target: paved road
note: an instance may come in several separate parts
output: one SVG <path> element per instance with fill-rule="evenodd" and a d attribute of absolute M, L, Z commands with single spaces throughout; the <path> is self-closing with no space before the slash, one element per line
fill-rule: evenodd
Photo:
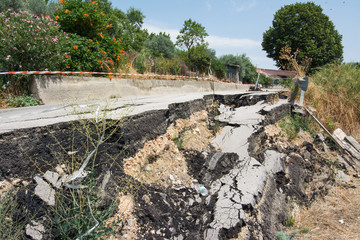
<path fill-rule="evenodd" d="M 0 133 L 12 131 L 16 129 L 29 128 L 49 125 L 57 123 L 80 119 L 79 116 L 88 118 L 95 117 L 98 110 L 106 109 L 109 110 L 106 117 L 116 119 L 122 117 L 124 114 L 129 115 L 133 115 L 152 110 L 156 110 L 167 109 L 169 104 L 174 103 L 180 103 L 203 98 L 203 96 L 212 94 L 208 92 L 203 93 L 192 93 L 150 96 L 134 97 L 130 97 L 97 101 L 93 101 L 71 104 L 41 105 L 41 106 L 18 108 L 0 110 Z M 232 91 L 216 92 L 216 94 L 226 95 L 246 93 L 250 93 L 241 89 L 237 91 Z M 255 95 L 260 93 L 251 93 Z"/>

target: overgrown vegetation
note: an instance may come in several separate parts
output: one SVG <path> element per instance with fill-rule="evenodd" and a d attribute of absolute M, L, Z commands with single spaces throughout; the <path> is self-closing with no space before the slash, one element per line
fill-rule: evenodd
<path fill-rule="evenodd" d="M 315 107 L 319 119 L 328 129 L 333 130 L 337 128 L 340 128 L 348 134 L 354 136 L 359 142 L 360 138 L 360 69 L 353 64 L 329 64 L 313 75 L 311 76 L 309 88 L 305 95 L 307 103 Z"/>
<path fill-rule="evenodd" d="M 23 95 L 21 96 L 16 96 L 8 98 L 7 102 L 8 106 L 15 107 L 23 107 L 34 106 L 39 105 L 39 100 L 31 95 Z"/>
<path fill-rule="evenodd" d="M 283 130 L 286 134 L 289 140 L 291 140 L 295 139 L 298 135 L 300 131 L 307 131 L 314 136 L 315 132 L 312 120 L 310 118 L 301 116 L 300 116 L 296 114 L 293 115 L 289 115 L 285 117 L 282 121 L 280 121 L 279 125 Z"/>

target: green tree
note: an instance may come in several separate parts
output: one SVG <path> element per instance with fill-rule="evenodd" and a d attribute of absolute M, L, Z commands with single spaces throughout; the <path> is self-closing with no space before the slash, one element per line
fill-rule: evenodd
<path fill-rule="evenodd" d="M 177 36 L 177 40 L 176 45 L 187 50 L 187 57 L 190 64 L 191 66 L 193 58 L 192 60 L 192 58 L 195 50 L 196 50 L 195 46 L 199 44 L 203 44 L 205 41 L 205 37 L 208 36 L 208 35 L 204 27 L 200 24 L 190 19 L 189 19 L 184 22 L 184 26 L 183 27 L 180 31 L 180 35 Z"/>
<path fill-rule="evenodd" d="M 133 8 L 128 9 L 126 13 L 125 13 L 120 10 L 116 8 L 109 12 L 109 21 L 112 25 L 112 28 L 109 28 L 108 31 L 109 34 L 117 37 L 122 40 L 122 45 L 125 51 L 135 51 L 140 52 L 144 47 L 144 43 L 148 37 L 148 33 L 146 29 L 142 29 L 142 25 L 145 17 L 141 11 Z"/>
<path fill-rule="evenodd" d="M 272 25 L 263 35 L 262 48 L 267 52 L 267 56 L 273 59 L 277 62 L 277 66 L 284 68 L 285 60 L 280 59 L 280 49 L 286 46 L 290 46 L 293 52 L 299 49 L 298 59 L 300 63 L 306 56 L 313 59 L 310 68 L 313 69 L 334 61 L 342 61 L 343 47 L 341 42 L 343 36 L 339 34 L 330 20 L 328 16 L 322 13 L 322 8 L 312 2 L 308 2 L 306 3 L 298 3 L 287 5 L 283 7 L 275 13 Z"/>
<path fill-rule="evenodd" d="M 160 33 L 157 35 L 154 34 L 150 35 L 150 40 L 145 41 L 145 46 L 150 50 L 151 50 L 153 55 L 158 56 L 163 56 L 166 58 L 173 58 L 175 53 L 175 47 L 173 43 L 170 38 L 170 36 L 164 33 Z"/>
<path fill-rule="evenodd" d="M 237 55 L 228 54 L 223 56 L 219 59 L 223 64 L 228 65 L 237 65 L 240 67 L 239 72 L 239 80 L 242 82 L 246 83 L 250 83 L 254 82 L 257 74 L 256 75 L 256 70 L 255 66 L 251 63 L 250 59 L 245 55 L 247 54 Z"/>

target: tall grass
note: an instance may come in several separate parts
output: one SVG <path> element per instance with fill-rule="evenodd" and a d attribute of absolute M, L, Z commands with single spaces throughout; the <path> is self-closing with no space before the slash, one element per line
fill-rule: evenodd
<path fill-rule="evenodd" d="M 349 135 L 351 135 L 359 141 L 360 139 L 360 68 L 354 64 L 329 64 L 311 76 L 308 92 L 306 94 L 306 102 L 316 108 L 320 121 L 325 124 L 330 131 L 340 128 Z"/>

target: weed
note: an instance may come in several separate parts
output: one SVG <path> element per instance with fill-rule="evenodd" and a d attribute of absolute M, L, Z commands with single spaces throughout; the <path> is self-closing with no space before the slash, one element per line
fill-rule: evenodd
<path fill-rule="evenodd" d="M 276 240 L 296 240 L 296 238 L 291 236 L 287 233 L 285 232 L 280 232 L 282 231 L 276 233 Z"/>
<path fill-rule="evenodd" d="M 111 226 L 105 226 L 105 220 L 113 216 L 115 211 L 116 201 L 112 201 L 109 203 L 104 202 L 102 198 L 98 196 L 95 179 L 92 174 L 85 183 L 86 188 L 74 190 L 75 189 L 65 189 L 57 194 L 56 200 L 57 200 L 56 206 L 54 210 L 55 215 L 54 219 L 51 219 L 53 227 L 52 232 L 53 238 L 58 239 L 71 239 L 78 238 L 86 235 L 86 239 L 96 239 L 111 234 L 115 234 Z M 96 226 L 96 231 L 89 232 L 88 231 Z"/>
<path fill-rule="evenodd" d="M 186 128 L 185 128 L 179 133 L 178 137 L 177 137 L 173 139 L 172 139 L 175 144 L 179 150 L 185 149 L 184 148 L 184 138 L 186 130 Z"/>
<path fill-rule="evenodd" d="M 312 136 L 316 136 L 316 133 L 312 126 L 313 124 L 312 120 L 310 118 L 297 115 L 288 115 L 281 121 L 280 121 L 279 125 L 286 134 L 289 139 L 291 140 L 295 139 L 300 131 L 301 130 L 309 132 Z"/>
<path fill-rule="evenodd" d="M 285 223 L 287 227 L 291 228 L 292 227 L 295 225 L 295 217 L 291 215 L 292 216 L 289 216 Z"/>
<path fill-rule="evenodd" d="M 0 239 L 8 239 L 10 240 L 25 239 L 25 225 L 31 220 L 27 219 L 21 221 L 17 221 L 16 217 L 16 213 L 18 208 L 18 204 L 14 201 L 16 192 L 13 190 L 6 193 L 6 195 L 0 198 Z"/>
<path fill-rule="evenodd" d="M 21 96 L 17 96 L 8 98 L 7 102 L 8 106 L 15 107 L 21 107 L 34 106 L 39 105 L 39 100 L 35 98 L 31 95 L 29 96 L 23 95 Z"/>

